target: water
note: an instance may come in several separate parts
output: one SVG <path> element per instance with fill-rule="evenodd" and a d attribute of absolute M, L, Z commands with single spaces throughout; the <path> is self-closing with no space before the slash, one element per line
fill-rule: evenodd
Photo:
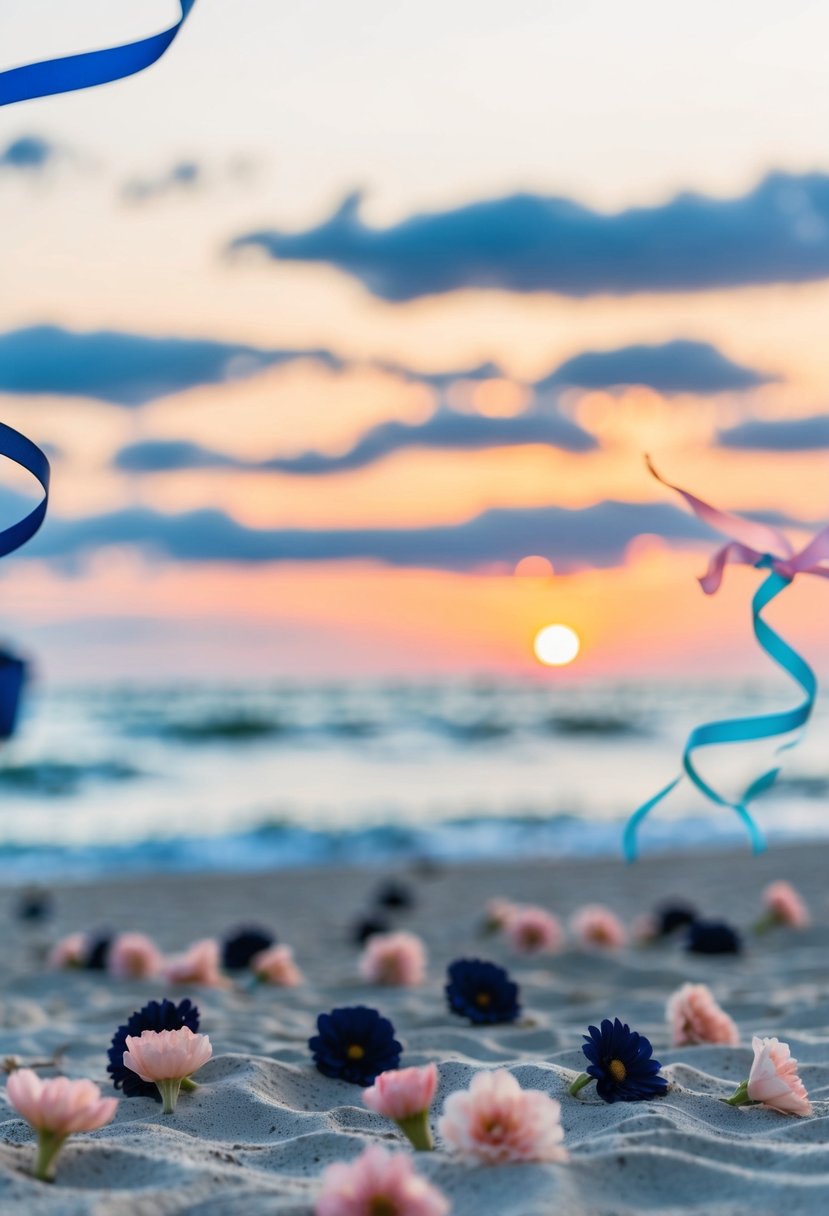
<path fill-rule="evenodd" d="M 0 873 L 9 879 L 162 870 L 232 870 L 359 861 L 614 855 L 627 814 L 676 772 L 686 730 L 705 718 L 788 706 L 787 689 L 656 685 L 577 688 L 468 682 L 443 684 L 62 690 L 32 690 L 18 735 L 0 757 Z M 787 756 L 785 777 L 756 813 L 771 839 L 809 839 L 828 834 L 827 712 L 821 706 L 803 745 Z M 643 851 L 689 845 L 725 845 L 744 839 L 734 814 L 711 808 L 685 787 L 649 820 L 642 837 Z M 736 793 L 772 756 L 768 745 L 735 748 L 705 759 L 705 771 Z"/>

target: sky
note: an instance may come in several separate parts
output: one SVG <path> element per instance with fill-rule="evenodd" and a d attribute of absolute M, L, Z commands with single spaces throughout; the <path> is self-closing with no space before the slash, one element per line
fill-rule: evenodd
<path fill-rule="evenodd" d="M 59 682 L 131 678 L 330 679 L 480 675 L 556 680 L 768 674 L 750 636 L 749 601 L 757 574 L 733 569 L 717 597 L 706 600 L 695 581 L 717 541 L 644 468 L 648 451 L 664 476 L 725 507 L 782 521 L 799 542 L 829 518 L 826 316 L 829 312 L 829 106 L 824 63 L 829 15 L 820 3 L 700 3 L 687 11 L 653 3 L 458 0 L 281 7 L 265 0 L 200 0 L 166 57 L 142 75 L 95 90 L 0 108 L 0 417 L 49 449 L 54 477 L 49 520 L 32 545 L 0 563 L 1 633 L 34 655 L 45 678 Z M 0 12 L 0 68 L 153 33 L 177 18 L 173 0 L 8 0 Z M 824 672 L 829 666 L 823 581 L 802 579 L 774 607 L 774 620 Z M 565 672 L 538 667 L 532 638 L 549 622 L 568 623 L 582 638 L 580 658 Z M 0 469 L 0 521 L 12 519 L 31 488 L 18 470 Z"/>

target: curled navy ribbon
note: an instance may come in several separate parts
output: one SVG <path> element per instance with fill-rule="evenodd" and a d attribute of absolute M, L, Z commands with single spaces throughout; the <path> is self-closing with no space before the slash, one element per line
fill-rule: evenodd
<path fill-rule="evenodd" d="M 755 854 L 765 848 L 764 838 L 750 811 L 749 804 L 775 782 L 781 766 L 774 766 L 756 778 L 736 801 L 726 798 L 699 774 L 692 754 L 701 747 L 759 740 L 789 735 L 804 728 L 812 713 L 819 684 L 812 668 L 763 618 L 764 609 L 801 573 L 829 577 L 829 527 L 820 531 L 799 553 L 795 553 L 787 537 L 777 529 L 718 510 L 687 492 L 664 481 L 648 461 L 650 472 L 661 482 L 682 495 L 696 515 L 710 525 L 732 538 L 716 552 L 705 575 L 699 580 L 706 595 L 717 593 L 727 564 L 745 564 L 768 572 L 752 599 L 752 620 L 755 637 L 766 654 L 799 685 L 806 697 L 797 707 L 786 711 L 724 720 L 700 725 L 690 732 L 683 751 L 683 772 L 633 813 L 623 831 L 623 851 L 628 862 L 637 859 L 637 831 L 648 814 L 687 776 L 695 786 L 711 803 L 733 810 L 745 825 Z M 784 744 L 778 751 L 791 747 L 797 739 Z"/>
<path fill-rule="evenodd" d="M 26 100 L 74 91 L 107 83 L 132 75 L 150 66 L 163 55 L 175 38 L 197 0 L 179 0 L 182 16 L 172 27 L 160 33 L 138 41 L 110 48 L 66 56 L 10 69 L 0 73 L 0 106 Z"/>
<path fill-rule="evenodd" d="M 135 74 L 157 61 L 172 43 L 197 0 L 179 0 L 181 15 L 179 21 L 163 32 L 135 42 L 101 50 L 71 55 L 21 66 L 0 72 L 0 106 L 41 97 L 65 93 L 104 84 Z M 50 467 L 47 457 L 31 440 L 7 425 L 0 423 L 0 454 L 14 461 L 33 474 L 44 489 L 44 496 L 40 503 L 21 520 L 0 532 L 0 558 L 14 552 L 34 536 L 45 519 L 48 502 Z"/>
<path fill-rule="evenodd" d="M 24 435 L 7 425 L 0 422 L 0 454 L 20 465 L 35 477 L 44 491 L 44 497 L 24 518 L 0 531 L 0 557 L 10 554 L 29 541 L 36 533 L 45 519 L 48 502 L 50 471 L 49 461 L 43 451 Z"/>

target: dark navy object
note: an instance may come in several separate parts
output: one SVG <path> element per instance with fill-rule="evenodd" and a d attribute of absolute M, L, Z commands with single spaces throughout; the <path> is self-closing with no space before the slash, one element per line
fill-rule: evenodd
<path fill-rule="evenodd" d="M 739 933 L 724 921 L 695 921 L 689 928 L 686 948 L 689 952 L 708 955 L 739 954 L 742 950 L 742 943 Z"/>

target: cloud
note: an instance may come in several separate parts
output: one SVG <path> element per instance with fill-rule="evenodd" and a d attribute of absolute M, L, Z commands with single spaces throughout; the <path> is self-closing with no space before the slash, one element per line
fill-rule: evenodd
<path fill-rule="evenodd" d="M 292 562 L 371 561 L 394 567 L 468 571 L 497 564 L 513 565 L 528 553 L 548 556 L 558 570 L 618 564 L 631 539 L 646 532 L 679 541 L 691 541 L 712 536 L 706 527 L 673 505 L 605 501 L 585 509 L 572 510 L 555 507 L 491 509 L 461 524 L 403 529 L 252 529 L 217 510 L 203 510 L 168 516 L 146 509 L 130 509 L 79 519 L 51 517 L 22 556 L 68 562 L 105 546 L 132 546 L 180 562 L 225 562 L 249 564 Z"/>
<path fill-rule="evenodd" d="M 742 391 L 773 381 L 776 377 L 734 362 L 710 343 L 678 339 L 657 345 L 631 345 L 612 350 L 583 352 L 567 360 L 535 385 L 537 393 L 564 386 L 594 389 L 625 385 L 646 385 L 663 394 L 691 393 L 701 395 L 732 391 Z"/>
<path fill-rule="evenodd" d="M 134 178 L 125 183 L 122 189 L 122 196 L 128 201 L 134 203 L 143 203 L 171 193 L 191 193 L 201 186 L 204 180 L 204 170 L 196 161 L 187 160 L 176 163 L 167 170 L 154 178 Z"/>
<path fill-rule="evenodd" d="M 244 460 L 185 441 L 142 441 L 123 448 L 115 458 L 116 468 L 132 472 L 157 472 L 201 468 L 230 468 L 267 471 L 302 476 L 323 475 L 365 468 L 399 451 L 422 449 L 446 451 L 471 451 L 529 445 L 549 446 L 573 452 L 584 452 L 597 447 L 596 440 L 575 424 L 557 414 L 534 411 L 510 417 L 489 417 L 440 408 L 423 423 L 409 424 L 394 420 L 382 423 L 366 431 L 349 450 L 337 454 L 309 451 L 295 456 L 275 457 L 259 461 Z"/>
<path fill-rule="evenodd" d="M 0 153 L 0 172 L 5 171 L 21 172 L 34 175 L 42 172 L 63 155 L 63 150 L 57 145 L 38 135 L 23 135 L 11 141 Z"/>
<path fill-rule="evenodd" d="M 230 243 L 230 251 L 256 249 L 276 260 L 330 263 L 355 277 L 375 296 L 395 303 L 466 288 L 491 288 L 519 292 L 551 292 L 574 297 L 607 294 L 623 296 L 641 292 L 689 292 L 756 284 L 808 282 L 829 277 L 829 176 L 819 173 L 799 175 L 774 172 L 745 194 L 725 200 L 686 192 L 657 205 L 604 214 L 566 198 L 525 193 L 472 203 L 442 212 L 417 214 L 382 229 L 365 224 L 360 215 L 361 194 L 351 194 L 327 221 L 304 232 L 288 233 L 275 228 L 243 233 Z"/>
<path fill-rule="evenodd" d="M 109 331 L 81 333 L 44 325 L 0 333 L 0 392 L 85 397 L 124 407 L 138 407 L 158 398 L 199 386 L 252 376 L 268 368 L 300 359 L 312 359 L 334 370 L 342 369 L 342 361 L 328 350 L 265 349 L 214 340 L 151 336 Z"/>
<path fill-rule="evenodd" d="M 749 421 L 718 433 L 717 440 L 719 445 L 726 448 L 754 451 L 785 451 L 792 452 L 829 449 L 829 414 L 815 416 L 767 421 Z"/>

